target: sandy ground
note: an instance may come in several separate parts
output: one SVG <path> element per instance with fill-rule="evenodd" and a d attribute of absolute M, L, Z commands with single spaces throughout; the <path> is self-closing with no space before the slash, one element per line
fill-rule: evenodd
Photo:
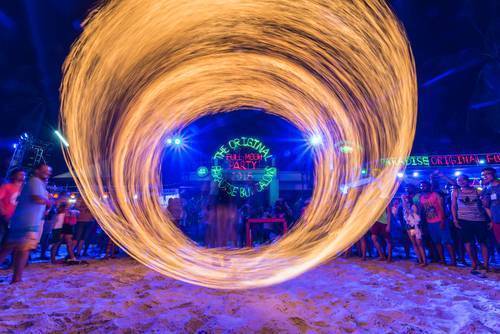
<path fill-rule="evenodd" d="M 272 287 L 246 291 L 220 291 L 189 285 L 164 277 L 128 258 L 94 262 L 87 266 L 62 267 L 45 264 L 31 264 L 27 269 L 24 283 L 9 286 L 10 271 L 0 271 L 0 333 L 267 333 L 500 333 L 500 274 L 489 274 L 487 278 L 473 277 L 466 268 L 443 268 L 435 264 L 423 269 L 408 261 L 399 261 L 389 264 L 373 260 L 365 262 L 355 259 L 338 259 L 305 274 L 294 280 Z"/>

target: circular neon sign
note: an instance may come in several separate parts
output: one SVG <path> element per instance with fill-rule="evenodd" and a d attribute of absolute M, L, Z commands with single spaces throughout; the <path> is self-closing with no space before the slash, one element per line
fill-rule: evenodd
<path fill-rule="evenodd" d="M 272 166 L 273 157 L 269 148 L 261 140 L 251 137 L 238 137 L 230 140 L 226 143 L 219 147 L 213 157 L 213 165 L 211 169 L 211 175 L 213 180 L 221 190 L 225 191 L 232 197 L 248 198 L 257 192 L 261 192 L 267 189 L 277 174 L 277 169 Z"/>

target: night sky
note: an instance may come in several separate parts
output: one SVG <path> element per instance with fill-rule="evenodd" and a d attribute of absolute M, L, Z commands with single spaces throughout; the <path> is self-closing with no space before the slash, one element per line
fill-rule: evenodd
<path fill-rule="evenodd" d="M 416 60 L 419 89 L 419 114 L 414 153 L 429 153 L 491 152 L 500 150 L 500 2 L 496 0 L 456 0 L 452 1 L 418 0 L 395 0 L 390 3 L 406 28 Z M 0 171 L 5 168 L 13 151 L 12 146 L 21 133 L 28 132 L 42 140 L 54 142 L 55 146 L 50 160 L 56 167 L 56 172 L 65 170 L 52 130 L 57 127 L 59 102 L 58 91 L 61 75 L 61 67 L 71 45 L 81 31 L 80 22 L 97 2 L 85 0 L 20 0 L 0 2 Z"/>

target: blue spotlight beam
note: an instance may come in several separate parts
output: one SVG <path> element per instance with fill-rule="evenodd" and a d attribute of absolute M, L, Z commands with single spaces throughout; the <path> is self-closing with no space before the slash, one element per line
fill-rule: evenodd
<path fill-rule="evenodd" d="M 500 103 L 500 99 L 496 99 L 498 100 L 493 100 L 479 103 L 473 104 L 470 107 L 470 109 L 475 110 L 488 107 L 493 106 Z"/>

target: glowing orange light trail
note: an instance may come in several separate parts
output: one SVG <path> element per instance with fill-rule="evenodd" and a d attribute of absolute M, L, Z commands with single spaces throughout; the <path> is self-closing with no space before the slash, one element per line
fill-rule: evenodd
<path fill-rule="evenodd" d="M 61 123 L 69 144 L 65 156 L 82 195 L 106 232 L 133 257 L 160 273 L 188 282 L 214 288 L 242 289 L 270 285 L 290 279 L 339 254 L 362 236 L 383 210 L 397 185 L 398 166 L 386 166 L 376 171 L 376 182 L 341 192 L 341 186 L 362 178 L 361 165 L 368 161 L 379 161 L 383 157 L 405 158 L 409 153 L 414 135 L 416 116 L 416 81 L 412 54 L 402 28 L 383 0 L 336 0 L 332 1 L 280 0 L 115 0 L 108 1 L 92 13 L 66 61 L 61 89 Z M 322 145 L 316 156 L 316 174 L 314 193 L 310 206 L 291 232 L 278 242 L 258 249 L 225 250 L 200 248 L 182 234 L 162 211 L 159 201 L 160 177 L 159 168 L 166 135 L 207 114 L 232 111 L 245 106 L 260 108 L 289 120 L 305 133 L 322 136 Z M 358 148 L 346 153 L 338 149 L 341 142 L 347 142 Z M 96 201 L 109 192 L 107 202 Z"/>

